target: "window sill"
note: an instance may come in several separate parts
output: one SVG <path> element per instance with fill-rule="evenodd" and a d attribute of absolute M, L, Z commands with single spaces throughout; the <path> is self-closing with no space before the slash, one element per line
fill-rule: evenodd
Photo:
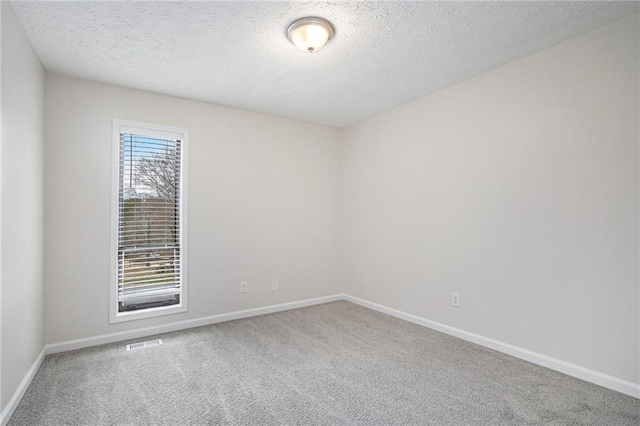
<path fill-rule="evenodd" d="M 112 314 L 110 318 L 110 324 L 125 322 L 150 318 L 174 314 L 187 312 L 187 307 L 182 304 L 177 305 L 145 309 L 145 310 L 124 312 Z"/>

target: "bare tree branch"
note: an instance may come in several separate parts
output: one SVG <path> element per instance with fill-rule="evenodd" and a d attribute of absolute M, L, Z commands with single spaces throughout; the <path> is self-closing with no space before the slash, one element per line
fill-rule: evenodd
<path fill-rule="evenodd" d="M 136 183 L 143 185 L 155 191 L 159 197 L 167 199 L 174 203 L 176 199 L 176 175 L 175 148 L 163 154 L 155 154 L 151 157 L 140 159 L 136 167 Z"/>
<path fill-rule="evenodd" d="M 176 149 L 171 149 L 166 152 L 161 154 L 154 154 L 149 157 L 139 159 L 136 168 L 136 184 L 144 186 L 156 193 L 151 198 L 160 201 L 167 201 L 163 203 L 152 202 L 148 207 L 144 209 L 147 222 L 156 226 L 153 234 L 155 238 L 151 237 L 151 228 L 149 228 L 149 240 L 156 239 L 164 240 L 166 237 L 158 234 L 159 230 L 158 225 L 165 224 L 164 229 L 168 230 L 170 239 L 175 241 L 177 237 L 175 226 L 176 216 L 178 213 L 175 206 L 177 191 L 177 172 Z M 145 201 L 151 201 L 149 198 Z"/>

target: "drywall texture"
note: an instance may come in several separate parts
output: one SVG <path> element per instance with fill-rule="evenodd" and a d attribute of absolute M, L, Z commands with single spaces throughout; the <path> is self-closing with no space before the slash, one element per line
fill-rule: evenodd
<path fill-rule="evenodd" d="M 146 1 L 56 2 L 19 1 L 14 6 L 48 70 L 69 76 L 227 105 L 335 126 L 343 127 L 553 45 L 638 10 L 637 2 L 564 1 L 507 2 L 503 1 L 466 2 L 438 1 L 333 1 L 329 2 L 241 1 L 150 2 Z M 285 36 L 285 30 L 295 19 L 310 15 L 327 18 L 336 26 L 335 36 L 322 52 L 309 55 L 298 50 Z"/>
<path fill-rule="evenodd" d="M 45 147 L 45 296 L 46 342 L 52 343 L 269 305 L 340 293 L 338 258 L 340 135 L 337 129 L 204 103 L 46 74 Z M 110 325 L 108 310 L 110 230 L 112 118 L 117 118 L 184 127 L 190 130 L 188 232 L 189 309 L 187 313 Z M 239 283 L 244 280 L 249 281 L 249 292 L 241 295 Z M 279 279 L 279 291 L 271 292 L 271 279 Z"/>
<path fill-rule="evenodd" d="M 43 158 L 44 70 L 21 27 L 9 2 L 2 2 L 1 49 L 2 77 L 1 108 L 2 112 L 1 181 L 1 226 L 2 230 L 1 263 L 2 304 L 1 309 L 1 408 L 4 409 L 44 346 L 43 317 Z"/>
<path fill-rule="evenodd" d="M 348 294 L 515 345 L 636 383 L 640 382 L 638 375 L 639 298 L 638 286 L 638 15 L 634 15 L 348 128 L 344 136 L 343 280 Z M 451 307 L 451 292 L 460 292 L 461 307 Z"/>

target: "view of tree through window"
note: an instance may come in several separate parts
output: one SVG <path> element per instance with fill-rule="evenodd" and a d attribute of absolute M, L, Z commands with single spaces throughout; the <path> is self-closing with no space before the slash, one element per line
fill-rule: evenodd
<path fill-rule="evenodd" d="M 120 185 L 118 231 L 118 290 L 119 312 L 176 304 L 180 303 L 180 251 L 179 222 L 180 154 L 181 144 L 179 140 L 160 139 L 126 133 L 121 135 L 120 148 Z"/>

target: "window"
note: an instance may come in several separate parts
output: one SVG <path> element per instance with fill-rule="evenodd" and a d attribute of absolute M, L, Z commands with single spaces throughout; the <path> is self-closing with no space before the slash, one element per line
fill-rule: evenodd
<path fill-rule="evenodd" d="M 187 311 L 186 275 L 186 208 L 187 194 L 186 177 L 188 130 L 115 119 L 114 123 L 113 138 L 112 241 L 110 323 L 119 322 Z"/>

